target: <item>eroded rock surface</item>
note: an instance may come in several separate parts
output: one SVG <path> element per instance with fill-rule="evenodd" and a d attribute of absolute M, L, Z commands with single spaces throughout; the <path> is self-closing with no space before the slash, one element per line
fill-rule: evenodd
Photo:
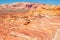
<path fill-rule="evenodd" d="M 56 6 L 44 4 L 34 3 L 13 3 L 15 4 L 10 4 L 0 5 L 0 40 L 53 40 L 53 38 L 54 38 L 56 33 L 59 28 L 60 30 L 60 6 Z M 57 36 L 58 39 L 60 36 Z M 55 38 L 54 40 L 56 40 Z"/>

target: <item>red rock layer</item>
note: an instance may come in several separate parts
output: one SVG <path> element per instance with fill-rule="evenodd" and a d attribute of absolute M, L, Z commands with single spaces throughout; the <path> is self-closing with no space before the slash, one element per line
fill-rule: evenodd
<path fill-rule="evenodd" d="M 1 8 L 0 13 L 0 39 L 3 40 L 52 40 L 54 37 L 57 30 L 58 29 L 60 28 L 60 7 L 58 6 L 54 6 L 50 5 L 52 6 L 48 5 L 43 4 L 45 5 L 41 4 L 33 3 L 16 3 L 16 4 L 2 5 L 1 4 L 0 10 Z"/>

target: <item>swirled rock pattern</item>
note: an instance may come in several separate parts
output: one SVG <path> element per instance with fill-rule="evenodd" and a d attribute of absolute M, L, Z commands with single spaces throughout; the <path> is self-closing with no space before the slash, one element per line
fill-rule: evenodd
<path fill-rule="evenodd" d="M 17 2 L 19 3 L 8 4 L 4 4 L 0 5 L 0 40 L 59 40 L 60 38 L 59 39 L 60 36 L 56 36 L 58 37 L 55 39 L 55 35 L 58 29 L 60 29 L 60 6 L 57 6 L 45 4 L 33 3 L 29 3 L 25 2 L 27 3 L 21 2 L 22 3 Z"/>

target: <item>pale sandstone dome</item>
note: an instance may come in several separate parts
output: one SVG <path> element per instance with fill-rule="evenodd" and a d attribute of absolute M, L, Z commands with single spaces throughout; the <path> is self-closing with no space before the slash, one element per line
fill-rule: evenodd
<path fill-rule="evenodd" d="M 33 3 L 29 3 L 25 2 L 27 3 L 21 2 L 22 3 L 17 2 L 19 3 L 8 4 L 0 5 L 0 39 L 3 40 L 50 40 L 54 39 L 55 35 L 55 34 L 57 31 L 57 29 L 60 29 L 60 6 L 57 6 L 45 4 Z"/>

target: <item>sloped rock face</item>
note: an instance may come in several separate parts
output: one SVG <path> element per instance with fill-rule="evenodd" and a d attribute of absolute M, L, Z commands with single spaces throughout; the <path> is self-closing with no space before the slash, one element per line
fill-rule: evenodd
<path fill-rule="evenodd" d="M 19 3 L 8 4 L 0 5 L 0 40 L 58 40 L 60 39 L 59 37 L 60 36 L 55 36 L 58 29 L 60 29 L 60 6 L 57 6 L 45 4 L 33 3 L 29 3 L 25 2 L 27 3 L 21 2 L 22 3 L 17 2 Z M 57 34 L 58 35 L 60 32 L 57 33 Z M 56 37 L 56 39 L 54 38 Z"/>

